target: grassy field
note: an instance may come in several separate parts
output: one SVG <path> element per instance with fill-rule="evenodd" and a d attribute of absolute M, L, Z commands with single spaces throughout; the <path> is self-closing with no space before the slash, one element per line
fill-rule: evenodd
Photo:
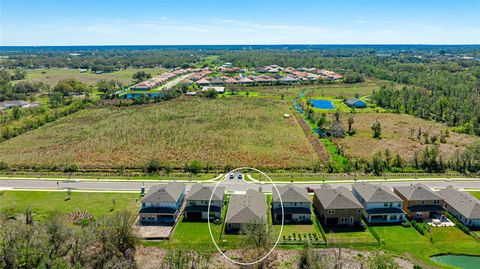
<path fill-rule="evenodd" d="M 274 167 L 310 167 L 319 159 L 295 118 L 283 119 L 283 113 L 291 113 L 290 101 L 235 97 L 211 100 L 202 98 L 191 98 L 187 97 L 168 102 L 144 106 L 121 108 L 110 107 L 86 109 L 35 130 L 9 140 L 0 144 L 0 160 L 12 164 L 33 165 L 75 163 L 81 166 L 99 166 L 115 167 L 131 165 L 142 166 L 154 158 L 180 168 L 192 160 L 198 159 L 205 164 L 222 167 L 228 164 L 233 166 Z"/>
<path fill-rule="evenodd" d="M 417 232 L 414 228 L 410 227 L 406 228 L 402 226 L 377 226 L 373 229 L 383 238 L 385 243 L 384 248 L 389 250 L 398 255 L 416 261 L 425 267 L 429 265 L 439 265 L 430 260 L 430 256 L 444 253 L 461 254 L 480 255 L 480 242 L 462 232 L 461 230 L 455 227 L 446 227 L 432 228 L 432 235 L 430 240 L 430 234 L 423 236 Z"/>
<path fill-rule="evenodd" d="M 268 96 L 279 97 L 283 95 L 287 98 L 292 98 L 297 96 L 303 90 L 307 96 L 323 96 L 342 97 L 340 96 L 349 97 L 353 97 L 357 94 L 363 96 L 371 94 L 373 90 L 377 90 L 382 85 L 387 84 L 387 82 L 376 80 L 367 80 L 366 82 L 354 84 L 337 83 L 329 84 L 307 85 L 277 86 L 257 86 L 253 87 L 249 86 L 243 87 L 235 87 L 242 91 L 256 92 L 260 93 L 260 96 Z"/>
<path fill-rule="evenodd" d="M 138 210 L 139 204 L 136 200 L 140 198 L 139 195 L 132 193 L 94 193 L 72 192 L 69 200 L 67 192 L 29 191 L 3 191 L 0 197 L 0 212 L 4 212 L 11 209 L 15 212 L 24 212 L 28 206 L 34 213 L 35 220 L 42 220 L 51 213 L 55 211 L 63 213 L 78 211 L 86 211 L 93 214 L 97 217 L 102 215 L 111 213 L 115 210 L 128 210 L 134 213 Z M 112 201 L 115 200 L 115 208 Z"/>
<path fill-rule="evenodd" d="M 107 80 L 114 79 L 119 81 L 127 85 L 132 83 L 132 75 L 136 72 L 141 70 L 151 74 L 153 76 L 163 73 L 165 69 L 155 69 L 151 68 L 139 69 L 127 69 L 109 73 L 97 74 L 93 73 L 89 71 L 88 72 L 80 73 L 79 69 L 61 69 L 53 68 L 51 69 L 41 69 L 27 70 L 27 76 L 26 81 L 38 81 L 43 82 L 50 85 L 55 85 L 58 81 L 66 79 L 73 78 L 83 82 L 89 85 L 95 85 L 98 81 L 103 80 Z"/>
<path fill-rule="evenodd" d="M 392 158 L 397 153 L 406 161 L 410 161 L 414 153 L 427 146 L 421 143 L 417 140 L 410 139 L 410 127 L 417 131 L 420 126 L 423 129 L 430 126 L 431 134 L 437 134 L 446 129 L 445 125 L 421 119 L 405 114 L 381 113 L 355 113 L 353 127 L 357 132 L 352 136 L 348 136 L 343 139 L 336 139 L 335 142 L 343 146 L 345 155 L 351 157 L 360 157 L 369 160 L 376 151 L 383 151 L 388 148 L 392 154 Z M 439 144 L 439 149 L 445 159 L 453 155 L 457 149 L 460 151 L 477 139 L 477 137 L 450 132 L 450 137 L 446 137 L 447 143 L 443 144 Z M 381 123 L 382 131 L 382 139 L 373 139 L 371 127 L 376 119 Z M 343 122 L 347 130 L 347 120 L 348 114 L 343 114 Z"/>

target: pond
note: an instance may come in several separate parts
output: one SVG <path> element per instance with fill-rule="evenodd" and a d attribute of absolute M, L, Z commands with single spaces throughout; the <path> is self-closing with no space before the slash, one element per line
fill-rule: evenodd
<path fill-rule="evenodd" d="M 335 107 L 335 106 L 332 101 L 327 100 L 323 100 L 319 99 L 320 100 L 310 100 L 314 108 L 325 109 L 334 109 Z"/>
<path fill-rule="evenodd" d="M 457 255 L 456 255 L 442 255 L 438 256 L 434 256 L 430 258 L 437 263 L 439 263 L 464 269 L 475 269 L 479 268 L 480 262 L 480 256 Z"/>

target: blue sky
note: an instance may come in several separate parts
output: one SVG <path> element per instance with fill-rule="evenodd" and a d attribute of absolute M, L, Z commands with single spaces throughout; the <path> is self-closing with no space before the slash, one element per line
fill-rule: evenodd
<path fill-rule="evenodd" d="M 480 0 L 327 0 L 288 0 L 152 0 L 148 1 L 136 0 L 0 0 L 0 45 L 125 45 L 228 44 L 480 44 Z"/>

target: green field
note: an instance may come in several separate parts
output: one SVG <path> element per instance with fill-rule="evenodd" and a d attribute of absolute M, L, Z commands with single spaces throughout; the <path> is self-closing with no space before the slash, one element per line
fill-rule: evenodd
<path fill-rule="evenodd" d="M 108 214 L 116 210 L 127 210 L 136 213 L 139 207 L 139 203 L 136 199 L 141 199 L 139 195 L 132 193 L 101 193 L 71 192 L 70 200 L 67 191 L 58 192 L 54 191 L 3 191 L 0 197 L 0 212 L 10 211 L 15 212 L 24 212 L 28 207 L 33 211 L 35 220 L 42 220 L 51 213 L 57 211 L 61 213 L 66 213 L 78 211 L 86 211 L 98 217 L 105 214 Z M 115 208 L 112 201 L 115 200 Z"/>
<path fill-rule="evenodd" d="M 430 256 L 444 253 L 459 254 L 480 255 L 480 242 L 462 232 L 461 230 L 455 227 L 444 227 L 432 228 L 432 234 L 431 239 L 428 233 L 424 236 L 419 233 L 412 227 L 406 228 L 402 226 L 377 226 L 373 228 L 384 241 L 384 248 L 389 250 L 398 255 L 415 261 L 419 263 L 423 266 L 432 265 L 439 265 L 430 260 Z"/>
<path fill-rule="evenodd" d="M 79 69 L 63 69 L 54 68 L 50 69 L 41 69 L 27 70 L 27 76 L 26 81 L 39 81 L 53 86 L 59 81 L 61 80 L 73 78 L 85 83 L 89 85 L 95 85 L 98 81 L 103 80 L 109 80 L 114 79 L 119 81 L 126 85 L 132 84 L 132 75 L 136 72 L 141 70 L 151 74 L 153 76 L 163 73 L 166 70 L 162 69 L 155 69 L 151 68 L 139 69 L 127 69 L 109 73 L 97 74 L 90 71 L 82 73 L 80 73 Z"/>
<path fill-rule="evenodd" d="M 387 82 L 376 80 L 367 80 L 366 82 L 353 84 L 340 83 L 308 85 L 295 85 L 273 86 L 236 86 L 230 87 L 242 92 L 248 91 L 251 93 L 255 92 L 260 94 L 260 96 L 267 97 L 275 97 L 277 98 L 283 95 L 285 99 L 297 97 L 301 91 L 304 91 L 306 95 L 317 96 L 347 97 L 353 97 L 357 94 L 361 96 L 370 95 L 373 91 L 377 89 L 382 85 L 386 84 Z M 229 87 L 227 87 L 226 91 L 229 91 Z"/>
<path fill-rule="evenodd" d="M 290 101 L 237 97 L 214 99 L 184 97 L 176 100 L 151 105 L 122 108 L 110 107 L 86 109 L 4 142 L 0 144 L 0 161 L 20 165 L 50 165 L 74 163 L 84 167 L 98 167 L 143 166 L 151 159 L 156 159 L 180 168 L 192 160 L 200 160 L 203 164 L 222 168 L 226 165 L 239 166 L 290 168 L 309 167 L 318 160 L 316 153 L 295 119 L 283 119 L 283 113 L 291 113 Z"/>

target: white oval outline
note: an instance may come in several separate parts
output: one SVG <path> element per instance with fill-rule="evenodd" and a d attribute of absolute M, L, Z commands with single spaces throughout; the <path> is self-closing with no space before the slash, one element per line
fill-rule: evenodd
<path fill-rule="evenodd" d="M 279 243 L 281 236 L 283 232 L 284 222 L 284 208 L 282 199 L 278 189 L 273 181 L 270 177 L 263 172 L 255 168 L 247 167 L 241 167 L 232 170 L 224 175 L 224 180 L 218 181 L 213 189 L 208 203 L 207 214 L 207 219 L 210 236 L 214 244 L 217 249 L 224 257 L 230 261 L 235 264 L 244 266 L 251 265 L 261 262 L 271 254 Z M 249 169 L 260 173 L 266 177 L 270 181 L 277 192 L 280 200 L 282 215 L 282 219 L 280 231 L 277 239 L 274 245 L 270 251 L 264 256 L 258 260 L 253 262 L 247 262 L 245 263 L 236 261 L 227 256 L 218 246 L 213 236 L 211 228 L 210 219 L 210 210 L 211 202 L 214 193 L 220 183 L 226 180 L 226 178 L 229 174 L 239 170 L 243 170 L 244 169 Z M 272 200 L 273 198 L 273 190 L 272 192 Z M 243 179 L 245 181 L 244 176 Z M 268 218 L 266 221 L 268 222 Z M 272 221 L 273 223 L 273 218 Z M 221 220 L 224 221 L 226 220 Z"/>

